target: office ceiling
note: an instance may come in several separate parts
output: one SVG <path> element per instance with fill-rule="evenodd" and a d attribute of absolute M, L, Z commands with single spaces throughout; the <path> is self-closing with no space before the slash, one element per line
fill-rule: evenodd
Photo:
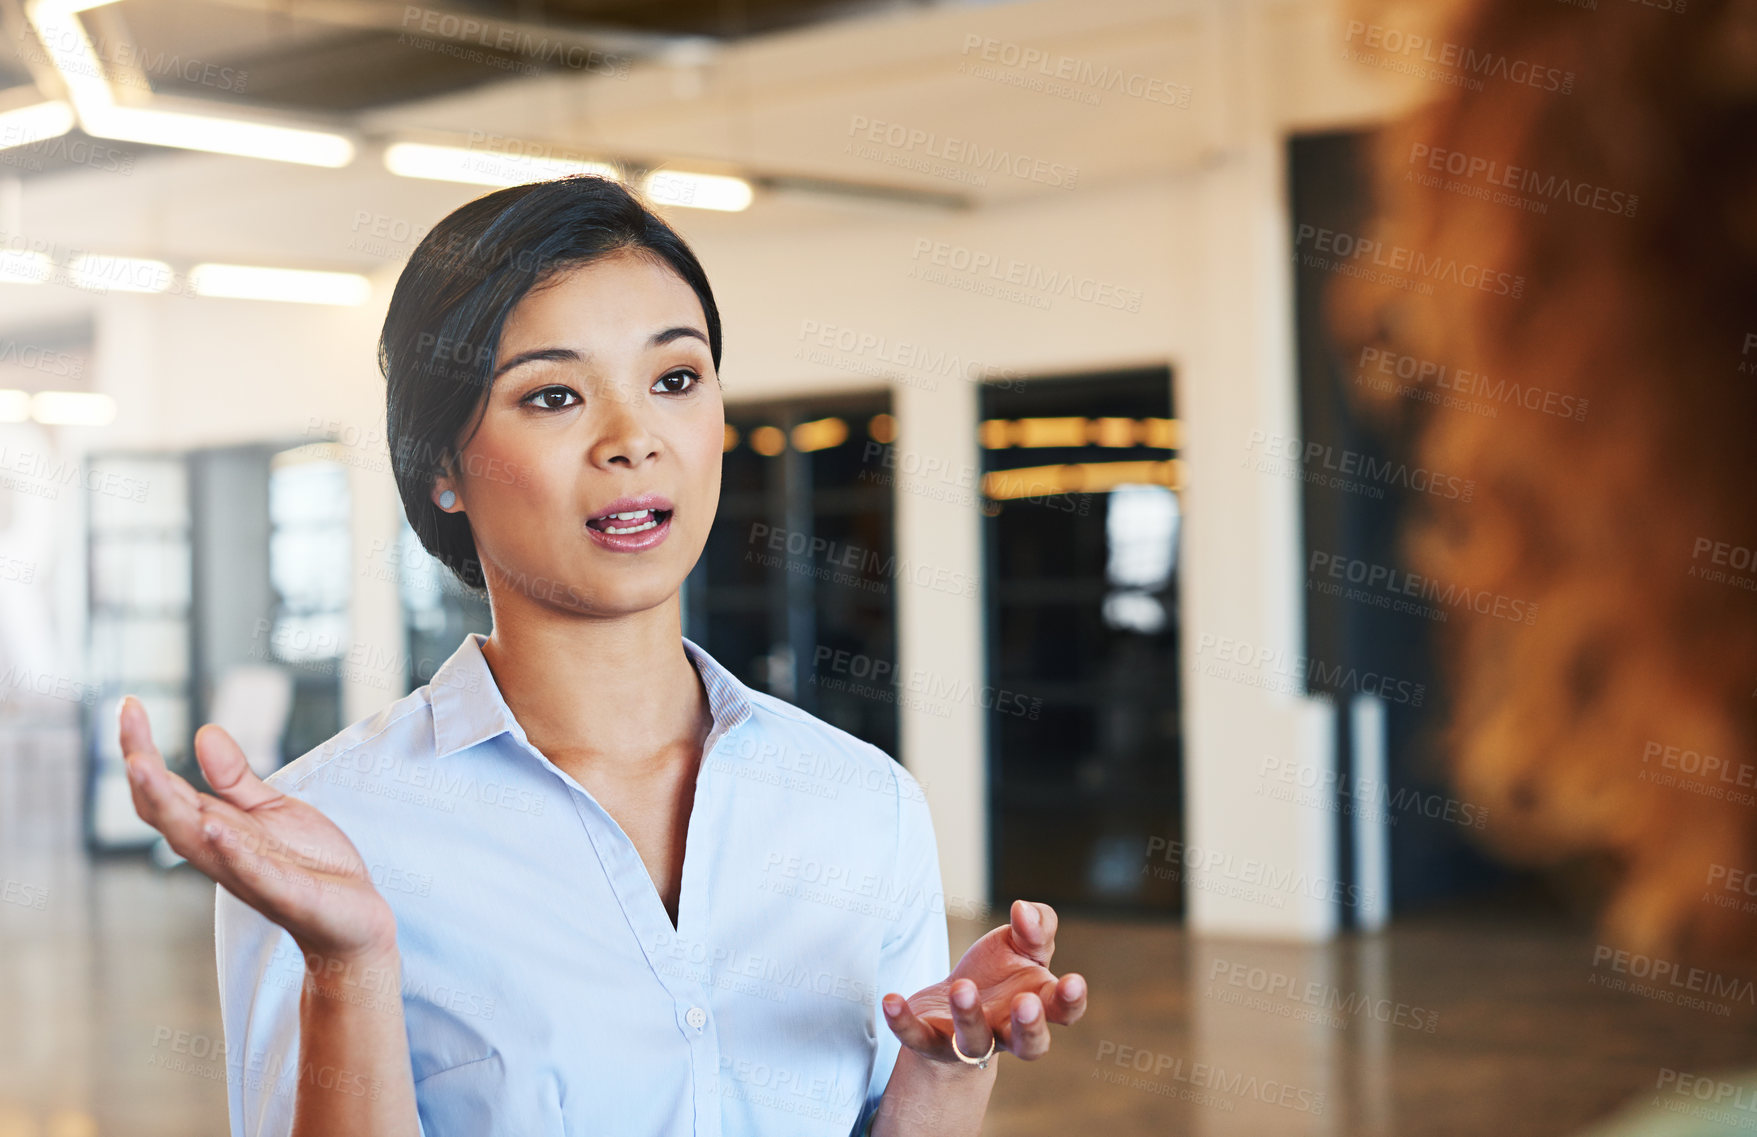
<path fill-rule="evenodd" d="M 611 67 L 649 57 L 690 41 L 730 41 L 893 8 L 924 6 L 895 0 L 444 0 L 432 4 L 399 0 L 119 0 L 82 13 L 99 55 L 114 78 L 144 80 L 153 93 L 215 98 L 288 111 L 343 113 L 452 92 L 515 76 Z M 8 35 L 0 55 L 0 92 L 30 83 L 48 70 L 42 52 L 22 20 L 21 0 L 4 0 Z"/>
<path fill-rule="evenodd" d="M 115 0 L 84 11 L 80 17 L 118 100 L 140 102 L 164 95 L 315 120 L 345 120 L 350 114 L 534 75 L 594 72 L 609 74 L 655 57 L 883 10 L 924 5 L 893 0 L 437 0 Z M 24 17 L 23 0 L 0 0 L 0 111 L 58 96 L 62 87 L 47 53 Z M 0 152 L 0 175 L 30 177 L 67 170 L 92 141 L 77 130 L 55 141 Z M 96 141 L 124 162 L 158 150 L 152 147 Z"/>
<path fill-rule="evenodd" d="M 997 4 L 994 0 L 567 0 L 111 0 L 80 13 L 113 97 L 121 103 L 337 130 L 363 143 L 350 177 L 385 175 L 378 149 L 392 141 L 461 142 L 475 132 L 566 155 L 610 156 L 639 165 L 649 160 L 754 177 L 766 197 L 829 212 L 899 206 L 940 209 L 1042 197 L 1226 160 L 1217 143 L 1222 47 L 1208 0 L 1066 0 L 1061 4 Z M 76 131 L 0 150 L 0 229 L 19 222 L 22 201 L 33 199 L 32 224 L 47 216 L 31 182 L 118 168 L 135 176 L 99 181 L 128 192 L 101 198 L 105 214 L 148 201 L 160 166 L 193 152 L 86 136 Z M 62 95 L 64 83 L 25 16 L 25 0 L 0 0 L 0 113 Z M 975 68 L 970 40 L 976 28 L 1056 52 L 1092 77 L 1033 91 L 1038 75 L 1025 64 Z M 243 162 L 206 163 L 236 193 L 272 193 L 272 186 L 336 186 L 334 176 L 312 181 L 301 166 Z M 1308 0 L 1286 0 L 1271 29 L 1279 38 L 1301 43 Z M 593 76 L 622 69 L 632 83 L 599 83 Z M 1158 96 L 1123 89 L 1121 82 L 1158 84 Z M 158 239 L 168 221 L 141 204 Z M 136 231 L 117 221 L 116 240 Z"/>

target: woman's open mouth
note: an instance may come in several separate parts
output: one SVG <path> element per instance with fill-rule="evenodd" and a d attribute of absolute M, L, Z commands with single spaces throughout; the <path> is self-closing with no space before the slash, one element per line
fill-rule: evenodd
<path fill-rule="evenodd" d="M 668 534 L 673 510 L 647 509 L 614 513 L 587 520 L 586 526 L 594 541 L 604 547 L 622 551 L 639 551 L 658 545 Z"/>
<path fill-rule="evenodd" d="M 669 515 L 669 511 L 653 510 L 641 510 L 612 514 L 596 519 L 590 520 L 587 524 L 602 532 L 615 535 L 631 534 L 655 527 Z"/>

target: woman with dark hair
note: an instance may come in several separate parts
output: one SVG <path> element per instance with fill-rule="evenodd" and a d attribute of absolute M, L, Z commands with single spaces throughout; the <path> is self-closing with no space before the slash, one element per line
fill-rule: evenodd
<path fill-rule="evenodd" d="M 931 816 L 917 780 L 879 749 L 740 681 L 681 633 L 680 586 L 702 551 L 717 508 L 725 432 L 719 314 L 703 270 L 681 238 L 617 181 L 576 176 L 496 191 L 455 210 L 425 237 L 399 277 L 380 340 L 394 469 L 408 519 L 426 548 L 491 603 L 493 634 L 469 636 L 427 684 L 260 781 L 222 729 L 204 725 L 194 741 L 211 796 L 165 770 L 137 699 L 123 701 L 120 732 L 139 813 L 216 882 L 216 937 L 233 1137 L 366 1134 L 754 1134 L 978 1134 L 1002 1048 L 1027 1060 L 1046 1052 L 1049 1022 L 1073 1023 L 1086 1006 L 1083 979 L 1049 972 L 1057 919 L 1049 906 L 1021 901 L 952 968 Z"/>

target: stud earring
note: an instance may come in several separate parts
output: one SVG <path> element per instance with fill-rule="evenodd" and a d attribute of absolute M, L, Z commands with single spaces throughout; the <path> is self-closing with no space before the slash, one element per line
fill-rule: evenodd
<path fill-rule="evenodd" d="M 448 489 L 441 494 L 439 498 L 439 504 L 442 509 L 450 510 L 457 500 L 454 491 Z"/>

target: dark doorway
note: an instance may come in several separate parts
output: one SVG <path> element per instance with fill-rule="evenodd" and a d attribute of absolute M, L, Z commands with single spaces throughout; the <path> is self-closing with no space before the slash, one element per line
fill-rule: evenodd
<path fill-rule="evenodd" d="M 992 889 L 998 902 L 1022 895 L 1074 909 L 1180 914 L 1183 900 L 1178 882 L 1142 872 L 1141 852 L 1151 836 L 1182 836 L 1181 710 L 1177 667 L 1179 482 L 1170 369 L 1154 368 L 986 384 L 980 394 L 988 683 L 994 695 L 988 711 Z"/>
<path fill-rule="evenodd" d="M 874 477 L 870 451 L 894 442 L 895 425 L 888 391 L 729 405 L 719 510 L 702 557 L 684 585 L 685 634 L 750 686 L 783 699 L 878 747 L 902 762 L 894 681 L 862 681 L 896 674 L 895 583 L 887 567 L 895 563 L 892 488 Z"/>
<path fill-rule="evenodd" d="M 1365 132 L 1334 132 L 1295 137 L 1289 143 L 1290 198 L 1293 212 L 1300 427 L 1308 474 L 1322 461 L 1332 468 L 1387 471 L 1383 476 L 1348 479 L 1346 489 L 1310 477 L 1302 481 L 1307 652 L 1335 674 L 1372 673 L 1398 679 L 1397 691 L 1419 690 L 1420 701 L 1387 699 L 1384 708 L 1385 770 L 1378 785 L 1351 765 L 1349 690 L 1326 691 L 1338 701 L 1338 814 L 1346 821 L 1355 809 L 1372 808 L 1388 825 L 1391 909 L 1394 915 L 1478 893 L 1529 891 L 1534 878 L 1502 867 L 1481 854 L 1474 828 L 1457 820 L 1477 816 L 1462 805 L 1432 818 L 1421 806 L 1453 796 L 1444 778 L 1440 732 L 1447 713 L 1445 688 L 1436 662 L 1437 634 L 1456 613 L 1380 606 L 1368 589 L 1332 590 L 1340 567 L 1407 571 L 1399 535 L 1420 493 L 1410 487 L 1420 470 L 1406 437 L 1363 418 L 1350 394 L 1354 385 L 1377 380 L 1377 364 L 1344 356 L 1331 329 L 1326 297 L 1336 275 L 1336 258 L 1314 255 L 1325 232 L 1356 239 L 1369 233 L 1373 208 L 1367 161 L 1372 136 Z M 1338 865 L 1352 865 L 1351 825 L 1343 823 Z"/>

